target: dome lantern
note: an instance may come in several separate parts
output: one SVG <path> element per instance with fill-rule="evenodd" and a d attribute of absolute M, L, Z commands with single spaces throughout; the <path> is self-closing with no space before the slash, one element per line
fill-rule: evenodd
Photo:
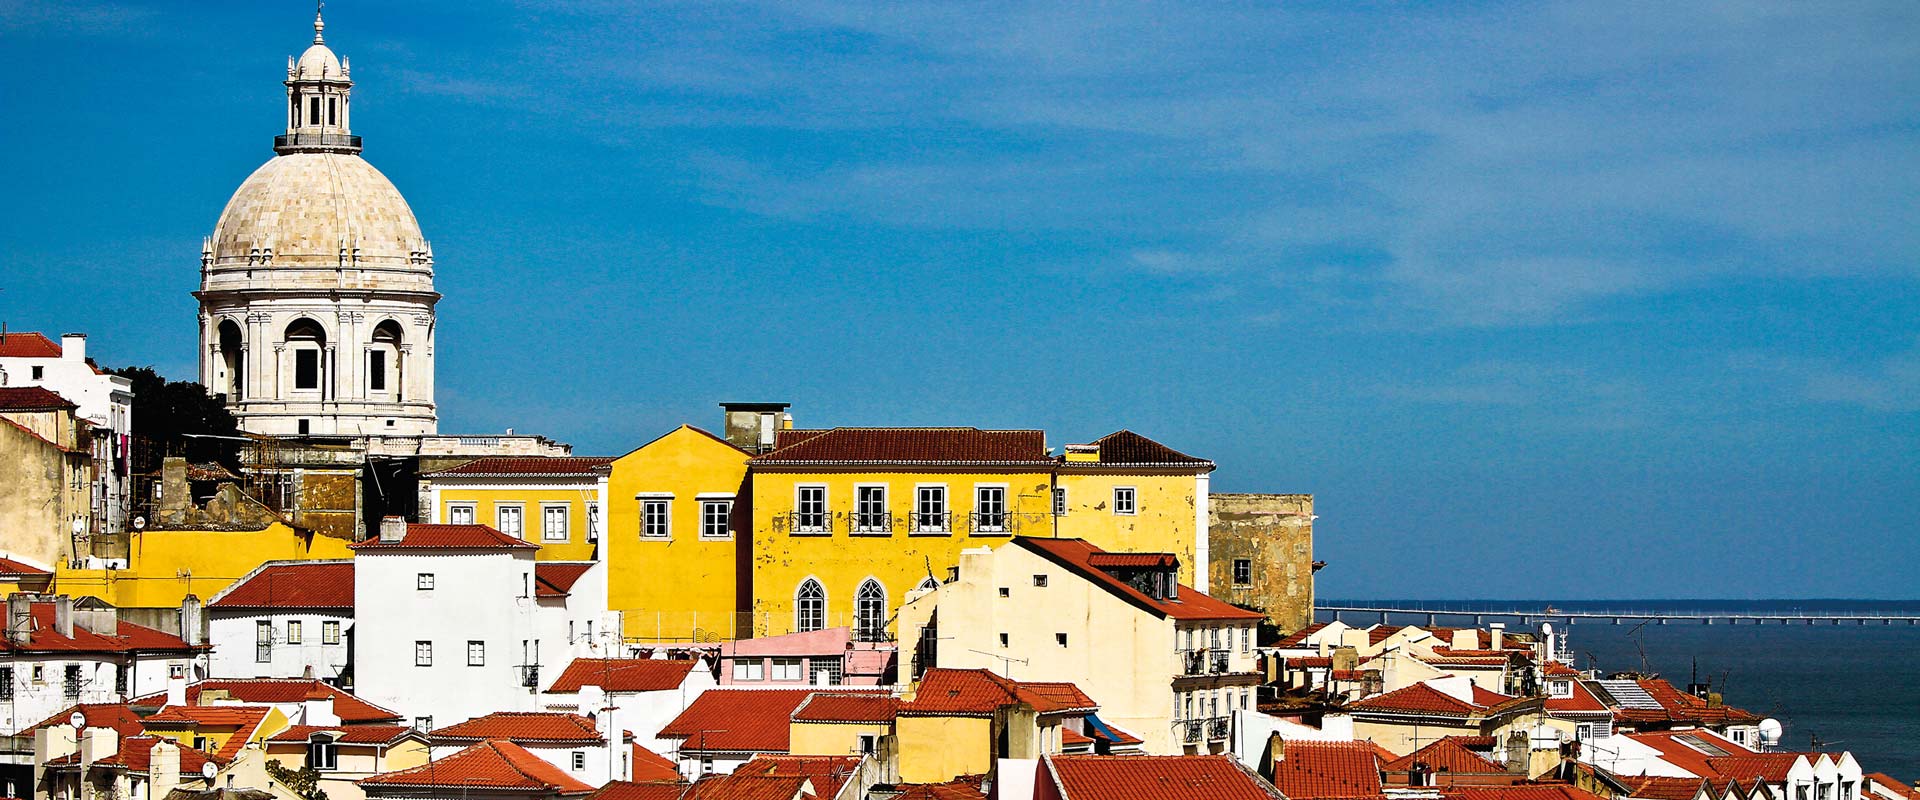
<path fill-rule="evenodd" d="M 275 137 L 275 151 L 279 153 L 306 152 L 329 152 L 358 153 L 361 149 L 361 139 L 350 132 L 350 99 L 352 82 L 343 62 L 325 43 L 323 33 L 325 24 L 320 12 L 316 11 L 312 44 L 295 60 L 290 57 L 286 82 L 288 98 L 286 134 Z"/>

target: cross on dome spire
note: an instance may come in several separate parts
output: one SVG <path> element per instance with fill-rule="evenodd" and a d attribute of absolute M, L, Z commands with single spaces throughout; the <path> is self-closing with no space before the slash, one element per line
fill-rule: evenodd
<path fill-rule="evenodd" d="M 316 7 L 316 12 L 314 23 L 315 36 L 313 40 L 313 44 L 324 44 L 323 32 L 325 25 L 322 17 L 322 13 L 324 6 L 324 0 L 317 0 Z"/>

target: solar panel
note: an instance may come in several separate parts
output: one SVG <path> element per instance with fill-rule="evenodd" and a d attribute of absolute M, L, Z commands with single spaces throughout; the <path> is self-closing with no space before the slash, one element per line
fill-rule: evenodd
<path fill-rule="evenodd" d="M 1602 680 L 1596 681 L 1621 707 L 1638 710 L 1661 710 L 1665 708 L 1633 680 Z"/>
<path fill-rule="evenodd" d="M 1676 740 L 1693 748 L 1715 757 L 1730 756 L 1730 752 L 1711 742 L 1695 734 L 1682 734 L 1672 737 Z"/>

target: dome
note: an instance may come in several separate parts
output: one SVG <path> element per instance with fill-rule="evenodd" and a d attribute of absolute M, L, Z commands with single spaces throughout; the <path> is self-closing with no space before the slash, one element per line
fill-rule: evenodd
<path fill-rule="evenodd" d="M 276 156 L 257 169 L 236 191 L 218 219 L 210 243 L 212 266 L 247 265 L 258 251 L 271 248 L 271 257 L 257 266 L 340 266 L 342 249 L 359 251 L 358 263 L 369 266 L 412 266 L 423 271 L 430 262 L 418 223 L 404 198 L 386 177 L 356 154 L 299 152 Z"/>
<path fill-rule="evenodd" d="M 320 43 L 315 43 L 306 50 L 297 61 L 291 77 L 296 80 L 341 80 L 345 75 L 340 61 L 329 47 Z"/>

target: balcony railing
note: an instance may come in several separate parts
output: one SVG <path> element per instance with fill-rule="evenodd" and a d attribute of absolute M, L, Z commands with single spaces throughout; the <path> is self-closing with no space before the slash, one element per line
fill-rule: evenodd
<path fill-rule="evenodd" d="M 889 534 L 893 532 L 895 520 L 893 515 L 888 512 L 855 512 L 852 516 L 851 532 L 858 534 Z"/>
<path fill-rule="evenodd" d="M 1204 652 L 1196 651 L 1182 652 L 1183 666 L 1183 675 L 1192 676 L 1205 674 L 1206 662 Z"/>
<path fill-rule="evenodd" d="M 1226 739 L 1230 734 L 1231 727 L 1229 718 L 1223 717 L 1215 717 L 1207 721 L 1207 734 L 1209 740 Z"/>
<path fill-rule="evenodd" d="M 1213 674 L 1223 674 L 1229 672 L 1229 653 L 1224 651 L 1216 651 L 1209 654 L 1209 671 Z"/>
<path fill-rule="evenodd" d="M 1011 522 L 1011 515 L 1006 512 L 975 512 L 970 515 L 971 531 L 976 534 L 987 534 L 1006 533 L 1010 532 Z"/>
<path fill-rule="evenodd" d="M 282 153 L 299 149 L 318 149 L 345 152 L 360 152 L 362 148 L 362 137 L 356 135 L 298 133 L 274 136 L 274 151 Z"/>
<path fill-rule="evenodd" d="M 541 668 L 537 665 L 523 665 L 519 667 L 520 673 L 520 683 L 522 687 L 538 689 L 540 683 L 539 677 Z"/>
<path fill-rule="evenodd" d="M 928 512 L 915 512 L 909 517 L 912 525 L 910 533 L 921 534 L 942 534 L 951 533 L 952 527 L 952 514 L 945 512 L 938 513 Z"/>
<path fill-rule="evenodd" d="M 1190 744 L 1202 742 L 1205 726 L 1203 720 L 1193 720 L 1183 723 L 1184 731 L 1183 741 Z"/>

